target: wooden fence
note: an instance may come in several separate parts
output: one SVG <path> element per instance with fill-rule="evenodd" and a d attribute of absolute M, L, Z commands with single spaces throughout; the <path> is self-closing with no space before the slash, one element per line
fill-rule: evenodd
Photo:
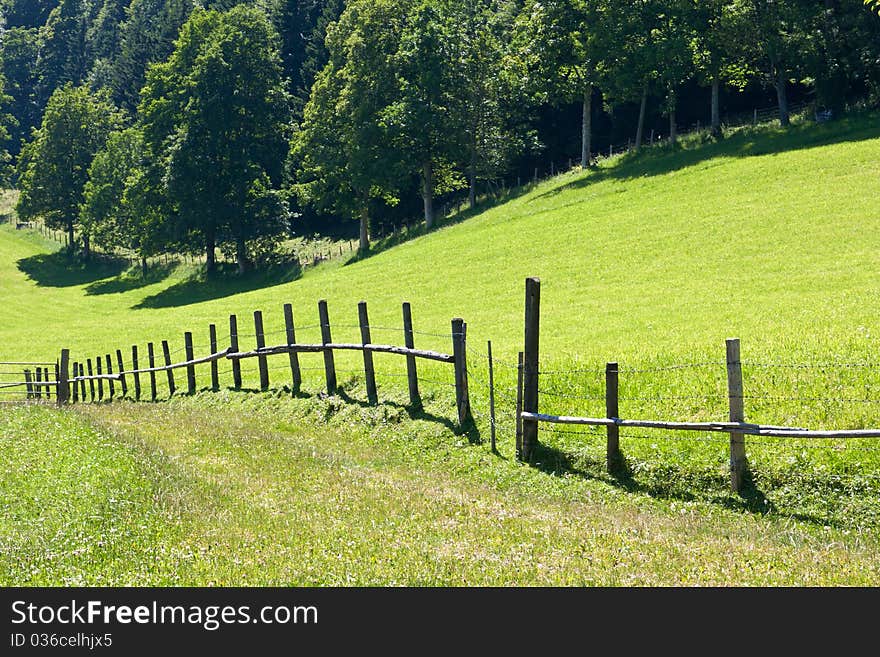
<path fill-rule="evenodd" d="M 606 460 L 608 469 L 612 470 L 620 463 L 619 428 L 625 427 L 679 431 L 720 432 L 730 434 L 730 487 L 735 492 L 742 491 L 747 465 L 745 436 L 809 439 L 864 438 L 880 438 L 880 429 L 816 431 L 803 428 L 749 423 L 745 422 L 743 381 L 739 338 L 726 339 L 727 395 L 729 411 L 727 420 L 714 422 L 690 422 L 626 419 L 620 418 L 618 405 L 619 369 L 617 362 L 607 362 L 605 370 L 605 417 L 582 417 L 539 413 L 540 391 L 539 385 L 540 279 L 528 277 L 525 288 L 525 316 L 524 349 L 519 355 L 516 400 L 516 449 L 519 460 L 530 461 L 539 442 L 539 427 L 541 423 L 602 426 L 606 427 Z"/>
<path fill-rule="evenodd" d="M 47 401 L 57 398 L 58 374 L 59 363 L 39 362 L 7 361 L 0 363 L 0 403 L 36 402 Z"/>
<path fill-rule="evenodd" d="M 338 390 L 334 354 L 338 351 L 360 351 L 363 355 L 363 368 L 369 404 L 378 404 L 373 353 L 397 354 L 405 357 L 410 401 L 413 406 L 421 406 L 417 360 L 424 359 L 453 365 L 458 426 L 463 428 L 470 416 L 466 338 L 467 324 L 460 318 L 451 319 L 452 354 L 415 348 L 411 308 L 409 303 L 402 304 L 404 346 L 373 343 L 366 301 L 358 303 L 358 325 L 361 343 L 333 342 L 327 301 L 318 301 L 321 343 L 297 343 L 291 303 L 283 306 L 285 343 L 267 346 L 262 311 L 253 311 L 255 349 L 241 351 L 239 344 L 240 335 L 237 315 L 229 316 L 229 346 L 219 349 L 216 324 L 209 325 L 210 354 L 195 357 L 192 332 L 184 332 L 185 361 L 172 362 L 169 344 L 164 339 L 161 343 L 163 364 L 157 364 L 158 352 L 153 342 L 147 344 L 147 366 L 143 367 L 143 355 L 136 345 L 131 346 L 130 366 L 126 366 L 122 349 L 115 350 L 115 360 L 111 353 L 71 362 L 69 350 L 63 349 L 58 368 L 58 404 L 111 399 L 117 394 L 128 395 L 130 384 L 133 398 L 138 400 L 146 395 L 141 376 L 148 377 L 149 400 L 157 400 L 157 375 L 164 373 L 172 396 L 178 388 L 174 370 L 185 369 L 185 389 L 188 394 L 196 393 L 196 366 L 210 366 L 211 389 L 220 388 L 218 361 L 230 361 L 233 389 L 242 388 L 241 361 L 248 359 L 257 359 L 260 390 L 270 388 L 269 357 L 287 354 L 292 393 L 298 392 L 303 380 L 298 354 L 303 353 L 322 353 L 327 393 L 332 394 Z"/>

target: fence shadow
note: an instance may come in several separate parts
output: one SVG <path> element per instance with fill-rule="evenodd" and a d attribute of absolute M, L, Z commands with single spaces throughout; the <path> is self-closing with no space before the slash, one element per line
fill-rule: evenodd
<path fill-rule="evenodd" d="M 64 251 L 57 251 L 49 254 L 42 253 L 20 259 L 16 263 L 18 269 L 39 286 L 50 287 L 71 287 L 83 285 L 119 276 L 129 266 L 125 259 L 94 255 L 89 261 L 85 261 Z"/>
<path fill-rule="evenodd" d="M 203 268 L 195 274 L 153 295 L 148 296 L 132 307 L 134 309 L 180 307 L 260 289 L 286 284 L 300 278 L 303 270 L 297 261 L 293 261 L 261 270 L 252 271 L 245 274 L 238 274 L 236 265 L 227 263 L 218 263 L 216 276 L 206 277 Z"/>
<path fill-rule="evenodd" d="M 858 142 L 880 137 L 880 124 L 865 119 L 877 113 L 859 114 L 820 124 L 807 122 L 784 128 L 762 126 L 742 129 L 717 142 L 707 136 L 685 138 L 679 145 L 647 146 L 638 151 L 630 151 L 619 157 L 614 166 L 594 170 L 589 174 L 535 196 L 530 202 L 555 195 L 567 190 L 580 189 L 605 180 L 629 180 L 666 174 L 696 165 L 710 159 L 728 157 L 740 158 L 788 152 L 847 142 Z"/>

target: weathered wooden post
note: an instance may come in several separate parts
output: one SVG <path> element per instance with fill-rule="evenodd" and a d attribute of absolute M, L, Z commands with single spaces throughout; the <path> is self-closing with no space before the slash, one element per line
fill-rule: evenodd
<path fill-rule="evenodd" d="M 369 403 L 374 405 L 378 404 L 378 398 L 372 353 L 364 348 L 363 355 L 366 389 Z M 371 343 L 371 332 L 369 322 L 367 304 L 365 300 L 358 303 L 359 321 L 362 344 L 366 345 Z"/>
<path fill-rule="evenodd" d="M 283 309 L 285 322 L 285 327 L 287 346 L 296 345 L 295 331 L 292 306 L 290 303 L 284 305 Z M 289 358 L 292 380 L 292 394 L 298 392 L 301 386 L 301 374 L 298 355 L 294 350 L 289 351 Z"/>
<path fill-rule="evenodd" d="M 80 361 L 79 368 L 80 399 L 84 404 L 86 401 L 86 382 L 84 378 L 85 374 L 84 364 Z"/>
<path fill-rule="evenodd" d="M 48 368 L 43 368 L 43 377 L 45 384 L 45 396 L 47 399 L 51 399 L 51 388 Z M 55 366 L 55 378 L 54 380 L 57 385 L 58 375 L 58 364 L 56 361 Z"/>
<path fill-rule="evenodd" d="M 100 378 L 97 380 L 98 396 L 99 401 L 103 400 L 103 391 L 104 393 L 103 379 Z M 96 359 L 96 373 L 99 377 L 103 375 L 102 359 L 99 355 Z"/>
<path fill-rule="evenodd" d="M 229 318 L 230 332 L 230 349 L 231 353 L 237 353 L 239 350 L 237 324 L 237 320 L 236 315 L 232 314 Z M 239 359 L 233 359 L 232 362 L 233 384 L 235 389 L 240 389 L 242 385 L 241 367 Z"/>
<path fill-rule="evenodd" d="M 136 400 L 140 400 L 141 393 L 140 374 L 136 371 L 139 369 L 138 360 L 138 349 L 136 345 L 132 345 L 131 351 L 132 355 L 132 374 L 134 381 L 134 392 Z"/>
<path fill-rule="evenodd" d="M 451 323 L 452 331 L 456 400 L 459 424 L 459 429 L 463 429 L 470 414 L 466 354 L 466 325 L 462 318 L 454 318 Z"/>
<path fill-rule="evenodd" d="M 539 350 L 540 290 L 540 278 L 532 277 L 526 279 L 525 318 L 525 325 L 523 367 L 523 412 L 532 413 L 538 413 L 538 390 L 539 374 L 538 370 Z M 534 420 L 523 420 L 523 459 L 527 461 L 531 458 L 534 449 L 538 442 L 538 422 Z"/>
<path fill-rule="evenodd" d="M 188 394 L 193 395 L 196 393 L 196 387 L 195 366 L 191 363 L 186 366 L 187 376 Z M 185 358 L 188 363 L 194 359 L 194 353 L 192 336 L 191 332 L 184 332 L 185 350 Z"/>
<path fill-rule="evenodd" d="M 414 355 L 407 355 L 406 358 L 410 403 L 415 407 L 421 406 L 421 401 L 419 392 L 416 359 Z M 414 338 L 410 303 L 404 302 L 402 306 L 405 346 L 409 349 L 414 349 Z"/>
<path fill-rule="evenodd" d="M 266 347 L 263 325 L 262 312 L 258 310 L 253 313 L 254 319 L 256 346 L 258 351 Z M 264 354 L 257 357 L 260 382 L 260 389 L 264 391 L 269 388 L 269 378 L 267 358 Z"/>
<path fill-rule="evenodd" d="M 25 381 L 26 395 L 26 399 L 30 399 L 33 398 L 33 391 L 32 378 L 30 369 L 24 369 L 23 373 Z"/>
<path fill-rule="evenodd" d="M 151 401 L 155 402 L 157 398 L 157 389 L 156 372 L 154 371 L 155 365 L 155 358 L 154 345 L 152 342 L 148 342 L 147 346 L 148 354 L 148 367 L 151 371 L 149 373 L 151 396 Z"/>
<path fill-rule="evenodd" d="M 744 422 L 744 408 L 742 371 L 740 357 L 740 341 L 736 338 L 726 339 L 727 372 L 729 407 L 729 421 L 734 422 Z M 746 466 L 745 443 L 743 433 L 730 433 L 730 478 L 732 491 L 736 493 L 741 492 Z"/>
<path fill-rule="evenodd" d="M 34 379 L 34 392 L 37 399 L 42 399 L 42 368 L 38 366 L 35 370 Z"/>
<path fill-rule="evenodd" d="M 89 386 L 90 402 L 95 402 L 95 380 L 92 378 L 93 374 L 93 370 L 92 361 L 89 357 L 86 362 L 87 364 L 87 370 L 89 378 Z"/>
<path fill-rule="evenodd" d="M 516 412 L 515 422 L 516 444 L 516 457 L 519 461 L 523 460 L 522 449 L 523 425 L 521 414 L 523 409 L 522 402 L 523 374 L 523 352 L 518 352 L 517 375 L 516 402 L 515 412 Z"/>
<path fill-rule="evenodd" d="M 332 349 L 324 349 L 323 353 L 325 369 L 325 374 L 327 390 L 328 394 L 334 394 L 337 386 L 336 378 L 335 365 Z M 326 300 L 320 300 L 318 305 L 319 311 L 319 318 L 322 340 L 322 344 L 327 344 L 332 343 L 331 332 L 328 309 Z"/>
<path fill-rule="evenodd" d="M 66 404 L 70 398 L 69 377 L 69 349 L 62 349 L 58 371 L 57 379 L 58 383 L 56 399 L 56 403 L 60 406 Z"/>
<path fill-rule="evenodd" d="M 490 339 L 487 342 L 488 365 L 489 385 L 490 419 L 490 440 L 491 450 L 494 454 L 496 451 L 496 429 L 495 406 L 494 383 L 494 372 L 492 352 L 492 344 Z"/>
<path fill-rule="evenodd" d="M 121 350 L 116 349 L 116 353 L 119 373 L 119 378 L 121 389 L 121 394 L 123 399 L 127 393 L 127 387 L 126 380 L 124 374 L 124 363 L 122 354 Z"/>
<path fill-rule="evenodd" d="M 217 360 L 212 360 L 210 364 L 211 382 L 212 390 L 219 390 L 219 369 Z M 211 323 L 209 326 L 209 336 L 210 352 L 212 355 L 218 353 L 218 347 L 216 325 Z"/>
<path fill-rule="evenodd" d="M 105 359 L 107 374 L 112 376 L 113 372 L 112 363 L 112 359 L 110 354 L 106 354 Z M 112 400 L 115 394 L 115 387 L 113 379 L 108 379 L 108 384 L 109 398 Z"/>
<path fill-rule="evenodd" d="M 618 363 L 610 362 L 606 364 L 605 375 L 605 386 L 606 418 L 614 419 L 619 417 L 618 389 L 619 385 L 619 372 Z M 615 425 L 607 425 L 606 467 L 609 472 L 613 472 L 620 463 L 619 438 L 619 427 Z"/>
<path fill-rule="evenodd" d="M 79 370 L 78 367 L 78 362 L 73 362 L 71 367 L 73 379 L 71 389 L 72 387 L 72 402 L 75 403 L 79 401 L 78 386 L 78 382 L 75 380 L 78 375 Z"/>
<path fill-rule="evenodd" d="M 167 369 L 166 370 L 169 392 L 169 397 L 173 395 L 176 390 L 173 371 L 170 367 L 171 366 L 170 349 L 167 340 L 163 340 L 162 345 L 164 364 Z"/>

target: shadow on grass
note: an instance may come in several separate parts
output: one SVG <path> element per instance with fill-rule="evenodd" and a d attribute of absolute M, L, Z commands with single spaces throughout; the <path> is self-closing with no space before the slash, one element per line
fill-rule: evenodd
<path fill-rule="evenodd" d="M 738 130 L 725 139 L 715 140 L 707 134 L 698 137 L 686 138 L 678 145 L 647 146 L 637 152 L 631 151 L 619 157 L 614 165 L 598 169 L 587 175 L 536 196 L 531 200 L 537 200 L 558 194 L 564 191 L 583 188 L 606 180 L 628 180 L 665 174 L 692 166 L 714 158 L 734 157 L 739 158 L 775 154 L 834 144 L 863 141 L 880 137 L 880 125 L 876 120 L 876 113 L 854 115 L 831 122 L 819 124 L 806 122 L 783 128 L 763 126 Z"/>
<path fill-rule="evenodd" d="M 739 495 L 730 493 L 722 494 L 729 484 L 727 477 L 713 473 L 696 473 L 675 467 L 657 468 L 653 474 L 640 478 L 622 453 L 620 461 L 607 473 L 605 462 L 588 456 L 571 454 L 557 448 L 540 443 L 534 449 L 530 463 L 533 468 L 550 475 L 559 476 L 565 475 L 605 482 L 627 492 L 644 494 L 657 499 L 708 502 L 733 510 L 764 516 L 772 516 L 779 510 L 757 485 L 752 472 L 747 470 L 744 477 L 742 490 Z M 846 527 L 846 523 L 824 515 L 794 512 L 785 513 L 785 517 L 819 526 L 827 526 L 841 529 Z M 709 491 L 704 496 L 695 491 Z"/>
<path fill-rule="evenodd" d="M 146 276 L 142 274 L 140 266 L 123 272 L 116 277 L 111 279 L 97 281 L 86 287 L 86 295 L 97 295 L 121 293 L 151 285 L 165 280 L 177 266 L 177 262 L 169 264 L 156 264 L 149 267 Z"/>
<path fill-rule="evenodd" d="M 52 287 L 68 287 L 84 285 L 117 276 L 127 269 L 128 263 L 125 259 L 94 255 L 88 262 L 76 256 L 72 256 L 65 251 L 57 251 L 49 254 L 39 254 L 18 260 L 16 264 L 19 269 L 39 286 Z"/>
<path fill-rule="evenodd" d="M 203 268 L 195 274 L 155 294 L 145 298 L 133 307 L 133 309 L 179 307 L 234 295 L 246 292 L 285 284 L 301 278 L 302 270 L 298 262 L 292 261 L 276 265 L 265 269 L 256 270 L 240 275 L 235 264 L 218 263 L 216 274 L 208 279 Z"/>

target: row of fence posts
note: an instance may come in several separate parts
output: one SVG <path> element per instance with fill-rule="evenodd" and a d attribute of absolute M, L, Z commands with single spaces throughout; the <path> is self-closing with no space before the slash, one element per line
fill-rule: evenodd
<path fill-rule="evenodd" d="M 522 418 L 522 412 L 538 414 L 539 388 L 539 371 L 538 367 L 540 323 L 540 279 L 534 277 L 526 279 L 524 350 L 518 354 L 518 375 L 516 405 L 516 457 L 523 461 L 530 461 L 538 444 L 538 420 Z M 744 422 L 743 385 L 739 338 L 728 338 L 726 342 L 726 360 L 729 412 L 729 422 Z M 743 486 L 747 465 L 744 433 L 730 433 L 730 487 L 735 492 L 740 492 Z M 619 419 L 619 368 L 617 362 L 608 362 L 605 369 L 605 388 L 606 418 Z M 619 439 L 619 426 L 608 424 L 606 428 L 606 466 L 609 471 L 615 471 L 622 463 Z"/>
<path fill-rule="evenodd" d="M 55 384 L 49 379 L 49 367 L 37 367 L 33 370 L 27 368 L 23 369 L 23 373 L 27 399 L 32 399 L 51 398 L 51 387 Z M 57 380 L 57 365 L 56 367 L 56 382 Z"/>
<path fill-rule="evenodd" d="M 81 378 L 114 374 L 112 357 L 110 353 L 82 362 L 69 363 L 69 350 L 63 349 L 57 377 L 59 391 L 57 398 L 59 404 L 82 401 L 100 401 L 104 399 L 104 380 L 107 384 L 108 399 L 114 398 L 117 380 L 123 397 L 128 394 L 127 377 L 131 377 L 134 399 L 140 400 L 142 395 L 139 348 L 136 344 L 131 346 L 131 368 L 126 371 L 122 350 L 115 351 L 118 378 Z M 460 317 L 451 321 L 457 414 L 460 427 L 464 427 L 470 417 L 466 349 L 466 324 Z M 147 360 L 150 400 L 155 401 L 158 396 L 156 371 L 165 371 L 170 396 L 177 390 L 168 341 L 161 342 L 164 365 L 157 369 L 154 342 L 147 343 Z M 260 391 L 270 388 L 268 354 L 258 353 L 266 348 L 262 311 L 258 310 L 253 313 Z M 242 388 L 241 358 L 231 357 L 240 353 L 238 320 L 235 314 L 229 316 L 229 347 L 225 355 L 230 356 L 234 389 Z M 186 368 L 186 389 L 188 394 L 196 394 L 195 358 L 192 332 L 184 332 L 185 364 L 177 364 Z M 418 379 L 417 355 L 405 354 L 410 405 L 420 407 L 422 402 Z M 368 402 L 374 405 L 378 403 L 378 397 L 372 351 L 363 348 L 363 363 Z M 333 347 L 322 349 L 327 394 L 333 394 L 338 390 Z M 327 300 L 317 302 L 322 345 L 333 344 Z M 407 301 L 402 306 L 404 342 L 407 349 L 414 350 L 415 345 L 411 306 Z M 362 345 L 372 344 L 367 304 L 362 300 L 358 305 L 358 320 Z M 298 352 L 292 348 L 288 353 L 293 395 L 301 389 L 302 377 Z M 286 346 L 296 346 L 296 339 L 292 304 L 283 306 Z M 216 324 L 210 324 L 208 330 L 211 355 L 219 355 Z M 211 389 L 219 390 L 218 357 L 210 360 Z M 68 369 L 72 364 L 72 374 Z"/>

